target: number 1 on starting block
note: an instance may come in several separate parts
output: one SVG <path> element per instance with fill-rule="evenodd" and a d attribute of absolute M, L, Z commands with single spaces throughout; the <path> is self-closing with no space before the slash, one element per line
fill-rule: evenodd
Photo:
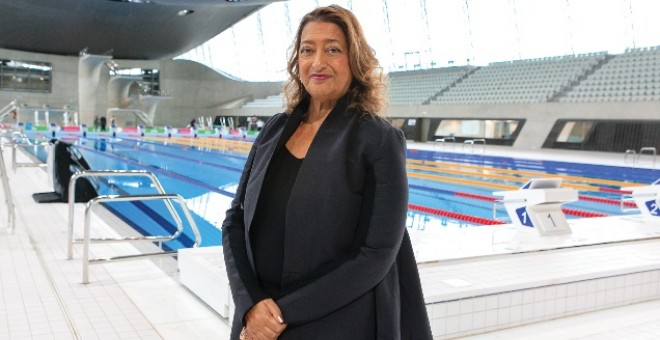
<path fill-rule="evenodd" d="M 571 230 L 563 213 L 561 210 L 560 204 L 538 204 L 540 205 L 527 206 L 527 212 L 528 216 L 534 226 L 539 232 L 542 235 L 553 235 L 571 233 Z"/>

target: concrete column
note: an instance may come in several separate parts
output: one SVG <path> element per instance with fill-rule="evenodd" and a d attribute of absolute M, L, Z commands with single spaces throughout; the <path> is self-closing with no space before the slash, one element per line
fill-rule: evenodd
<path fill-rule="evenodd" d="M 95 115 L 104 114 L 107 110 L 106 96 L 107 97 L 106 91 L 107 84 L 101 84 L 102 72 L 106 62 L 111 60 L 112 56 L 107 56 L 84 54 L 79 58 L 78 83 L 78 110 L 81 122 L 91 123 Z"/>
<path fill-rule="evenodd" d="M 430 126 L 431 120 L 430 118 L 421 118 L 420 121 L 421 126 L 420 127 L 420 142 L 427 142 L 428 140 Z"/>

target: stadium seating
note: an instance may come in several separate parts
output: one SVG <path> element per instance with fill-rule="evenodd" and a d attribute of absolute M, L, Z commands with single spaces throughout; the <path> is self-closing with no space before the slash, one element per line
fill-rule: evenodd
<path fill-rule="evenodd" d="M 475 68 L 465 66 L 463 67 L 452 67 L 426 70 L 391 72 L 389 74 L 389 99 L 390 105 L 417 105 L 426 104 L 436 94 L 448 88 L 464 77 L 465 77 Z"/>
<path fill-rule="evenodd" d="M 627 49 L 624 54 L 610 56 L 609 60 L 587 77 L 576 85 L 558 100 L 562 102 L 590 102 L 613 101 L 651 101 L 660 99 L 660 47 L 644 47 L 646 48 Z"/>
<path fill-rule="evenodd" d="M 482 67 L 472 74 L 433 100 L 431 104 L 468 104 L 491 103 L 535 103 L 549 101 L 569 86 L 602 62 L 606 56 L 605 52 L 571 56 L 564 56 L 491 63 L 486 67 Z"/>
<path fill-rule="evenodd" d="M 389 72 L 388 77 L 389 105 L 394 106 L 437 105 L 457 104 L 461 105 L 478 104 L 565 102 L 660 101 L 660 46 L 630 49 L 621 54 L 613 55 L 603 52 L 491 63 L 487 66 L 460 66 L 408 71 Z M 243 108 L 282 108 L 285 97 L 281 94 L 255 100 L 245 104 Z"/>

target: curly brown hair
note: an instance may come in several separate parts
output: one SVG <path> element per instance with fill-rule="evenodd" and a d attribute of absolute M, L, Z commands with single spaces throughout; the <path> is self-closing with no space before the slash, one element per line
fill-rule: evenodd
<path fill-rule="evenodd" d="M 293 45 L 290 50 L 287 68 L 289 78 L 285 84 L 284 89 L 287 105 L 287 112 L 291 113 L 297 105 L 309 96 L 300 79 L 299 67 L 298 63 L 302 31 L 309 22 L 325 22 L 332 23 L 340 27 L 347 39 L 349 63 L 353 78 L 349 91 L 349 103 L 348 108 L 371 114 L 383 114 L 386 106 L 386 81 L 381 67 L 372 48 L 367 43 L 361 26 L 354 14 L 350 11 L 337 5 L 332 5 L 325 7 L 319 7 L 305 15 L 300 22 Z"/>

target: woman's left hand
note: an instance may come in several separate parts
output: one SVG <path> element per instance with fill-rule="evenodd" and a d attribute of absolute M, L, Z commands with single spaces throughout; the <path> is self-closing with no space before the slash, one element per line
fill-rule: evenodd
<path fill-rule="evenodd" d="M 260 340 L 265 339 L 277 339 L 287 326 L 283 322 L 280 309 L 272 299 L 265 299 L 254 305 L 246 315 L 246 329 L 250 336 L 248 339 Z"/>

